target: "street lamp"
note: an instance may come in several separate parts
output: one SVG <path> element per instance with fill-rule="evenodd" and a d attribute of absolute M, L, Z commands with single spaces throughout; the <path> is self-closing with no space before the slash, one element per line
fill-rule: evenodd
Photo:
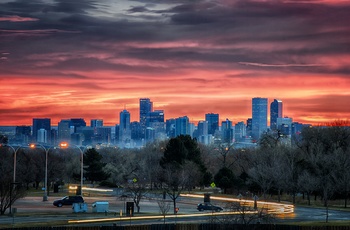
<path fill-rule="evenodd" d="M 52 147 L 46 148 L 42 145 L 40 144 L 30 144 L 30 148 L 34 148 L 33 149 L 37 147 L 38 146 L 42 148 L 45 152 L 45 183 L 44 188 L 45 186 L 44 190 L 43 201 L 48 201 L 47 189 L 48 175 L 48 153 L 51 148 Z"/>
<path fill-rule="evenodd" d="M 16 156 L 19 149 L 23 147 L 21 146 L 19 146 L 16 148 L 10 145 L 4 145 L 4 147 L 10 147 L 14 153 L 14 157 L 13 170 L 13 183 L 17 182 L 16 181 Z M 1 147 L 3 146 L 1 145 L 0 145 Z"/>
<path fill-rule="evenodd" d="M 80 169 L 81 173 L 80 184 L 80 195 L 83 195 L 82 191 L 83 187 L 83 169 L 84 171 L 83 164 L 83 158 L 84 152 L 88 146 L 82 146 L 83 148 L 82 150 L 81 147 L 77 145 L 72 144 L 72 146 L 73 146 L 79 149 L 80 153 L 81 160 Z M 66 142 L 62 142 L 58 145 L 62 148 L 69 148 L 70 144 Z"/>

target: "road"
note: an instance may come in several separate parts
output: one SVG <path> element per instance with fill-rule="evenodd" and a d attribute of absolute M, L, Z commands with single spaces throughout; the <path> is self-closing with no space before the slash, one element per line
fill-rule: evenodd
<path fill-rule="evenodd" d="M 35 223 L 55 221 L 74 222 L 76 220 L 95 220 L 109 218 L 113 218 L 106 224 L 117 223 L 121 225 L 131 224 L 131 222 L 136 223 L 136 218 L 142 215 L 155 215 L 156 217 L 150 220 L 137 221 L 138 224 L 147 223 L 163 223 L 163 219 L 159 211 L 158 203 L 152 199 L 146 199 L 142 200 L 140 214 L 136 214 L 133 218 L 125 217 L 124 211 L 121 218 L 120 211 L 125 209 L 125 203 L 133 200 L 129 199 L 124 200 L 114 197 L 84 197 L 85 201 L 88 205 L 88 211 L 85 213 L 73 213 L 72 206 L 58 208 L 52 205 L 52 201 L 61 197 L 49 197 L 49 201 L 42 201 L 42 197 L 27 197 L 17 201 L 12 207 L 17 209 L 17 213 L 12 217 L 8 215 L 4 216 L 0 216 L 0 224 L 9 224 L 28 223 L 32 222 Z M 204 200 L 202 198 L 180 197 L 177 203 L 179 210 L 178 215 L 167 215 L 166 223 L 197 221 L 207 221 L 217 215 L 225 215 L 225 212 L 219 213 L 212 213 L 208 212 L 204 214 L 196 210 L 196 205 Z M 275 219 L 275 223 L 282 223 L 308 221 L 324 222 L 326 218 L 326 211 L 323 209 L 304 207 L 295 207 L 295 213 L 281 216 Z M 91 204 L 97 201 L 109 201 L 109 213 L 92 213 Z M 329 221 L 350 220 L 350 212 L 329 210 Z M 214 201 L 211 203 L 224 207 L 224 201 Z M 184 217 L 181 215 L 192 215 L 189 217 Z M 102 222 L 97 222 L 98 225 L 102 225 Z M 172 211 L 172 202 L 170 205 Z"/>

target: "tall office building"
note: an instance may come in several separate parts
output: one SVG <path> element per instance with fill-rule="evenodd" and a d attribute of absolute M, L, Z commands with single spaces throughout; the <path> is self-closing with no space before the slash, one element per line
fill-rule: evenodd
<path fill-rule="evenodd" d="M 120 144 L 122 144 L 129 143 L 131 139 L 130 119 L 130 113 L 126 110 L 124 110 L 120 112 L 120 116 L 119 131 L 119 136 Z"/>
<path fill-rule="evenodd" d="M 194 135 L 195 138 L 197 138 L 198 142 L 205 144 L 209 144 L 209 142 L 211 135 L 208 135 L 208 122 L 206 121 L 199 121 L 197 125 L 197 130 L 195 130 Z"/>
<path fill-rule="evenodd" d="M 136 142 L 140 142 L 140 141 L 142 138 L 142 131 L 140 123 L 136 121 L 134 121 L 130 123 L 131 137 L 132 140 Z"/>
<path fill-rule="evenodd" d="M 257 141 L 263 133 L 267 131 L 267 118 L 268 112 L 267 114 L 268 106 L 268 99 L 266 98 L 252 98 L 252 136 L 255 141 Z"/>
<path fill-rule="evenodd" d="M 50 134 L 51 128 L 51 119 L 49 118 L 33 118 L 33 128 L 32 130 L 33 140 L 38 142 L 38 132 L 40 129 L 44 129 L 46 132 L 46 140 L 49 140 L 50 137 L 48 135 Z M 41 135 L 44 135 L 43 131 L 41 131 Z M 42 136 L 41 137 L 42 139 Z"/>
<path fill-rule="evenodd" d="M 275 130 L 277 129 L 277 118 L 282 118 L 283 116 L 283 105 L 281 100 L 275 99 L 274 100 L 270 106 L 270 129 L 274 131 Z"/>
<path fill-rule="evenodd" d="M 278 119 L 277 117 L 277 128 L 279 131 L 281 135 L 287 136 L 291 136 L 292 134 L 292 126 L 293 122 L 292 118 L 288 118 L 288 117 L 283 118 L 279 117 Z"/>
<path fill-rule="evenodd" d="M 197 133 L 198 137 L 203 136 L 207 136 L 208 134 L 208 122 L 206 121 L 199 121 L 197 127 Z"/>
<path fill-rule="evenodd" d="M 58 124 L 58 141 L 60 142 L 64 141 L 65 142 L 70 142 L 71 137 L 70 120 L 66 119 L 68 120 L 61 120 Z"/>
<path fill-rule="evenodd" d="M 189 118 L 187 116 L 183 116 L 175 119 L 175 136 L 184 135 L 189 135 L 189 126 L 188 128 L 189 122 Z"/>
<path fill-rule="evenodd" d="M 111 143 L 111 128 L 109 127 L 96 127 L 96 131 L 95 140 L 98 139 L 100 143 L 101 142 L 104 143 L 109 143 L 107 144 Z"/>
<path fill-rule="evenodd" d="M 147 123 L 146 121 L 147 128 L 153 128 L 154 138 L 152 139 L 151 140 L 149 135 L 148 136 L 149 137 L 145 138 L 147 142 L 148 141 L 155 139 L 165 139 L 166 135 L 165 130 L 164 115 L 164 111 L 162 110 L 154 110 L 156 111 L 149 112 L 147 118 Z M 146 130 L 150 135 L 151 130 Z"/>
<path fill-rule="evenodd" d="M 28 143 L 30 141 L 31 131 L 31 127 L 29 126 L 16 126 L 15 137 L 15 141 L 18 143 L 23 143 L 21 144 Z"/>
<path fill-rule="evenodd" d="M 94 127 L 92 128 L 99 127 L 103 127 L 103 120 L 101 119 L 91 119 L 90 123 L 90 127 Z"/>
<path fill-rule="evenodd" d="M 119 133 L 120 127 L 117 123 L 115 126 L 115 130 L 114 143 L 117 144 L 120 142 L 119 134 L 120 132 Z"/>
<path fill-rule="evenodd" d="M 252 135 L 252 118 L 248 118 L 246 122 L 246 135 L 251 137 Z"/>
<path fill-rule="evenodd" d="M 146 128 L 147 126 L 147 118 L 149 113 L 153 111 L 153 104 L 150 100 L 149 98 L 142 98 L 139 100 L 140 112 L 140 123 L 142 130 L 142 134 L 144 138 Z"/>
<path fill-rule="evenodd" d="M 48 134 L 47 130 L 46 130 L 43 128 L 42 128 L 38 130 L 37 135 L 37 142 L 42 143 L 48 143 Z"/>
<path fill-rule="evenodd" d="M 207 114 L 205 114 L 205 121 L 209 122 L 208 123 L 208 134 L 210 134 L 214 136 L 214 135 L 215 134 L 216 130 L 219 130 L 219 114 L 209 113 Z"/>
<path fill-rule="evenodd" d="M 168 138 L 174 138 L 175 136 L 175 132 L 176 120 L 173 118 L 166 120 L 166 134 Z"/>
<path fill-rule="evenodd" d="M 232 121 L 231 121 L 227 119 L 224 121 L 222 121 L 221 128 L 222 140 L 226 143 L 231 143 L 233 139 L 233 132 L 232 125 Z"/>
<path fill-rule="evenodd" d="M 243 121 L 236 123 L 235 126 L 235 142 L 239 142 L 243 140 L 245 138 L 246 134 L 246 127 Z"/>
<path fill-rule="evenodd" d="M 74 127 L 74 132 L 76 133 L 78 128 L 81 127 L 86 127 L 86 123 L 84 119 L 82 118 L 73 118 L 69 120 L 71 121 L 70 125 Z"/>

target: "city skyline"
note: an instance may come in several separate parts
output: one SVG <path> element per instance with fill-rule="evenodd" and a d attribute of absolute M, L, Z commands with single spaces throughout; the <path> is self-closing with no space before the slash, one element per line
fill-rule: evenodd
<path fill-rule="evenodd" d="M 165 119 L 188 116 L 191 122 L 203 121 L 207 113 L 220 113 L 220 123 L 228 119 L 235 123 L 251 118 L 251 98 L 259 97 L 268 98 L 268 105 L 275 99 L 283 100 L 283 114 L 298 122 L 316 125 L 350 118 L 350 91 L 349 67 L 350 15 L 350 1 L 294 1 L 206 0 L 198 1 L 178 0 L 157 1 L 153 0 L 127 1 L 84 1 L 72 2 L 60 0 L 52 1 L 47 0 L 27 1 L 6 0 L 0 3 L 0 29 L 1 37 L 0 58 L 0 126 L 13 125 L 30 125 L 33 118 L 51 118 L 53 125 L 66 118 L 103 119 L 106 127 L 119 123 L 119 113 L 125 109 L 130 111 L 130 121 L 139 121 L 139 98 L 151 98 L 155 109 L 164 111 Z"/>

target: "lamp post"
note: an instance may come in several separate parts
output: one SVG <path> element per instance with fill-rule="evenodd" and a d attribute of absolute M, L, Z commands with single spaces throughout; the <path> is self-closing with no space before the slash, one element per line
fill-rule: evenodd
<path fill-rule="evenodd" d="M 51 148 L 52 147 L 46 148 L 42 145 L 40 144 L 30 144 L 30 148 L 36 148 L 38 146 L 42 148 L 45 152 L 45 183 L 44 188 L 45 186 L 44 190 L 43 201 L 48 201 L 47 189 L 48 177 L 48 153 Z"/>
<path fill-rule="evenodd" d="M 80 195 L 83 195 L 82 191 L 83 187 L 83 169 L 84 171 L 83 164 L 83 158 L 84 152 L 87 148 L 87 146 L 82 146 L 83 148 L 82 150 L 81 147 L 77 145 L 72 144 L 72 146 L 73 146 L 79 149 L 80 153 L 81 162 L 80 165 L 81 176 L 80 181 Z M 71 145 L 69 143 L 65 142 L 61 142 L 60 145 L 61 148 L 67 148 Z"/>
<path fill-rule="evenodd" d="M 21 146 L 19 146 L 16 148 L 10 145 L 4 145 L 4 147 L 10 147 L 14 153 L 14 157 L 13 168 L 13 183 L 17 182 L 16 181 L 16 156 L 19 149 L 23 147 Z M 0 146 L 2 146 L 1 144 Z"/>

